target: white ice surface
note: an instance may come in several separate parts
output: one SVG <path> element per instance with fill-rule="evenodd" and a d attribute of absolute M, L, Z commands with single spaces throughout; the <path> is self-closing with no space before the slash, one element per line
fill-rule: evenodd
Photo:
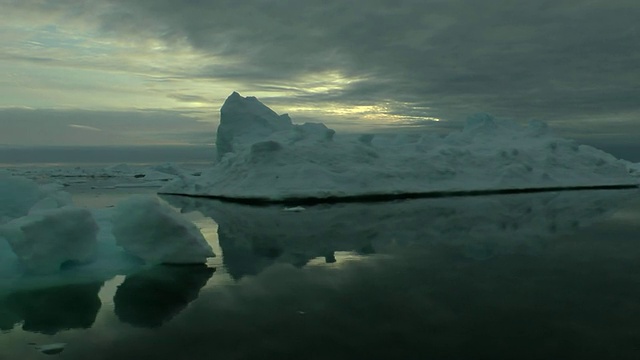
<path fill-rule="evenodd" d="M 29 179 L 5 173 L 0 174 L 0 264 L 0 273 L 7 269 L 14 271 L 25 270 L 29 272 L 45 273 L 59 270 L 61 264 L 68 261 L 86 261 L 90 257 L 95 239 L 95 224 L 87 210 L 72 207 L 70 194 L 61 190 L 62 186 L 55 184 L 40 185 Z"/>
<path fill-rule="evenodd" d="M 22 265 L 28 272 L 39 273 L 51 273 L 59 270 L 61 265 L 69 261 L 86 262 L 93 260 L 96 250 L 96 238 L 98 227 L 90 211 L 86 209 L 70 206 L 66 206 L 59 208 L 39 209 L 28 215 L 13 220 L 0 227 L 0 236 L 6 239 Z"/>
<path fill-rule="evenodd" d="M 185 176 L 161 188 L 161 193 L 217 196 L 231 198 L 257 198 L 275 200 L 310 197 L 319 198 L 361 195 L 422 193 L 426 192 L 615 185 L 638 183 L 627 168 L 628 163 L 592 147 L 578 144 L 573 141 L 555 136 L 542 121 L 534 121 L 525 126 L 512 122 L 498 120 L 486 114 L 479 114 L 469 118 L 465 127 L 444 137 L 425 132 L 414 136 L 398 135 L 364 135 L 360 137 L 340 137 L 321 123 L 295 125 L 287 115 L 278 115 L 253 97 L 243 97 L 234 92 L 222 107 L 217 139 L 217 149 L 220 159 L 212 168 L 198 177 Z"/>
<path fill-rule="evenodd" d="M 112 231 L 118 245 L 122 247 L 128 252 L 140 258 L 149 264 L 171 263 L 176 264 L 205 263 L 207 257 L 214 257 L 213 251 L 198 228 L 169 206 L 162 204 L 155 196 L 141 195 L 136 195 L 118 204 L 114 210 Z"/>
<path fill-rule="evenodd" d="M 179 166 L 171 164 L 150 167 L 131 166 L 123 164 L 111 167 L 66 167 L 14 168 L 0 171 L 0 289 L 37 287 L 45 284 L 66 283 L 91 279 L 106 279 L 117 274 L 128 273 L 142 267 L 142 262 L 135 259 L 117 244 L 112 232 L 112 220 L 114 209 L 96 209 L 90 210 L 73 205 L 71 194 L 61 189 L 80 189 L 83 193 L 95 188 L 140 187 L 159 186 L 165 180 L 179 176 L 184 172 L 192 175 L 197 172 L 192 165 L 188 171 Z M 166 262 L 180 262 L 191 256 L 188 262 L 195 262 L 197 250 L 185 248 L 185 243 L 201 245 L 195 233 L 191 232 L 195 227 L 179 223 L 175 218 L 181 215 L 164 218 L 177 227 L 181 225 L 186 229 L 189 236 L 188 240 L 181 239 L 172 249 L 168 244 L 154 243 L 162 246 Z M 140 256 L 153 263 L 158 253 L 158 248 L 151 256 Z M 211 250 L 205 242 L 206 247 L 198 253 L 212 255 Z M 169 237 L 163 236 L 158 241 L 168 241 Z M 67 183 L 69 179 L 75 180 L 72 184 Z"/>

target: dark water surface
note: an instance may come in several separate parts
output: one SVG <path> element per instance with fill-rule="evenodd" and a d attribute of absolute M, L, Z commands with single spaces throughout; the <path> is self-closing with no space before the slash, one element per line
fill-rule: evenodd
<path fill-rule="evenodd" d="M 588 191 L 580 192 L 417 200 L 398 202 L 312 206 L 301 212 L 289 212 L 280 207 L 258 207 L 174 197 L 164 199 L 184 212 L 212 239 L 218 257 L 208 265 L 148 268 L 133 274 L 86 283 L 15 291 L 4 289 L 0 295 L 0 359 L 38 359 L 54 356 L 60 359 L 518 359 L 640 359 L 640 197 L 638 191 Z M 40 354 L 32 344 L 67 343 L 65 350 L 56 355 Z"/>

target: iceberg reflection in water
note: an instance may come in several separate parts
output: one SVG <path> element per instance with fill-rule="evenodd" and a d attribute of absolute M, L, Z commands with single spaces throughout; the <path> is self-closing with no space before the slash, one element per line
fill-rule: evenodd
<path fill-rule="evenodd" d="M 318 205 L 294 212 L 280 206 L 251 206 L 207 199 L 176 196 L 161 196 L 165 200 L 186 212 L 198 211 L 218 224 L 218 238 L 226 271 L 236 280 L 246 275 L 254 275 L 273 263 L 288 263 L 300 267 L 317 258 L 324 258 L 327 263 L 335 262 L 335 252 L 352 252 L 363 255 L 379 253 L 391 253 L 406 247 L 444 244 L 457 247 L 465 257 L 481 260 L 502 254 L 533 254 L 540 251 L 555 237 L 573 232 L 596 221 L 615 209 L 627 199 L 640 194 L 637 190 L 618 191 L 602 190 L 598 191 L 574 191 L 511 195 L 437 198 L 387 202 L 334 204 Z"/>
<path fill-rule="evenodd" d="M 216 271 L 205 266 L 150 268 L 128 275 L 114 291 L 113 303 L 88 317 L 96 318 L 91 329 L 61 333 L 47 342 L 66 342 L 65 359 L 85 359 L 99 353 L 105 358 L 159 358 L 186 359 L 211 357 L 279 359 L 286 358 L 478 358 L 533 359 L 548 358 L 615 359 L 637 358 L 639 352 L 640 284 L 639 204 L 637 191 L 582 191 L 515 195 L 448 198 L 362 204 L 317 205 L 298 212 L 283 211 L 283 206 L 257 207 L 184 197 L 162 197 L 186 213 L 197 211 L 216 222 L 223 263 Z M 19 343 L 9 330 L 7 341 L 0 335 L 0 348 L 17 358 L 35 359 L 42 354 L 17 351 Z M 1 325 L 26 319 L 25 310 L 15 311 L 18 317 L 1 316 Z M 229 274 L 238 281 L 230 283 L 212 281 Z M 340 255 L 347 252 L 360 261 L 343 261 Z M 84 322 L 58 326 L 80 328 Z M 329 266 L 304 266 L 325 261 Z M 20 302 L 29 303 L 22 294 Z"/>
<path fill-rule="evenodd" d="M 22 330 L 53 335 L 62 330 L 90 328 L 93 324 L 101 306 L 101 302 L 98 295 L 103 282 L 65 285 L 33 290 L 23 290 L 12 293 L 0 299 L 0 330 L 10 330 L 18 323 L 22 322 Z"/>
<path fill-rule="evenodd" d="M 141 327 L 157 327 L 168 321 L 183 310 L 187 305 L 198 297 L 199 292 L 205 285 L 215 270 L 204 265 L 173 265 L 171 266 L 159 266 L 128 276 L 116 291 L 114 298 L 115 313 L 122 322 Z"/>
<path fill-rule="evenodd" d="M 216 269 L 202 265 L 157 265 L 126 276 L 124 280 L 117 288 L 113 297 L 114 312 L 120 321 L 138 327 L 158 327 L 182 311 L 190 302 L 194 301 Z M 0 294 L 0 330 L 7 331 L 11 330 L 20 322 L 24 331 L 53 335 L 64 330 L 91 328 L 101 307 L 102 303 L 98 295 L 105 282 L 63 285 L 29 290 L 20 290 L 6 294 Z"/>

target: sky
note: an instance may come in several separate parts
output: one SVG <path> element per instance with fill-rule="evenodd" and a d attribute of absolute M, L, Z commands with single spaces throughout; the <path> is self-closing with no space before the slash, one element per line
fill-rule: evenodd
<path fill-rule="evenodd" d="M 0 0 L 0 145 L 105 145 L 212 144 L 222 102 L 233 91 L 256 97 L 279 113 L 289 113 L 295 122 L 321 121 L 340 131 L 373 131 L 390 128 L 417 131 L 447 131 L 457 128 L 467 116 L 480 111 L 524 122 L 534 118 L 546 121 L 561 135 L 607 147 L 634 148 L 640 135 L 640 4 L 637 0 L 550 0 L 522 1 L 494 0 L 379 0 L 356 1 L 330 0 L 214 0 Z"/>

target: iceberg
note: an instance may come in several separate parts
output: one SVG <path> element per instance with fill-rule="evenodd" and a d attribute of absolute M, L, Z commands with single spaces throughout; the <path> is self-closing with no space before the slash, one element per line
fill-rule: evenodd
<path fill-rule="evenodd" d="M 129 253 L 140 258 L 148 264 L 200 264 L 205 263 L 207 258 L 215 256 L 210 246 L 206 241 L 198 228 L 167 205 L 163 205 L 156 197 L 145 195 L 135 195 L 119 203 L 114 210 L 112 218 L 112 232 L 118 245 L 125 249 Z"/>
<path fill-rule="evenodd" d="M 15 219 L 5 224 L 0 227 L 0 236 L 6 239 L 17 257 L 28 272 L 39 273 L 51 273 L 59 270 L 62 265 L 68 262 L 75 262 L 84 263 L 93 260 L 96 250 L 96 238 L 98 230 L 98 226 L 89 210 L 72 206 L 63 207 L 36 211 L 32 214 Z"/>
<path fill-rule="evenodd" d="M 0 174 L 0 243 L 0 257 L 5 266 L 11 268 L 14 258 L 26 272 L 44 274 L 58 271 L 63 264 L 70 262 L 87 262 L 92 260 L 96 249 L 96 236 L 98 227 L 89 210 L 73 206 L 70 194 L 61 190 L 61 185 L 57 184 L 40 185 L 33 181 L 23 177 Z"/>
<path fill-rule="evenodd" d="M 428 195 L 482 192 L 558 190 L 568 188 L 604 188 L 637 187 L 639 181 L 631 175 L 626 162 L 597 149 L 556 136 L 542 121 L 532 121 L 526 127 L 514 122 L 497 119 L 487 114 L 478 114 L 470 117 L 462 130 L 453 132 L 444 137 L 425 132 L 415 136 L 366 134 L 361 136 L 341 136 L 321 123 L 294 124 L 288 115 L 278 115 L 254 97 L 243 97 L 235 92 L 223 103 L 216 141 L 218 161 L 200 176 L 183 176 L 160 189 L 159 193 L 198 196 L 249 202 L 298 202 L 308 200 L 388 199 Z"/>
<path fill-rule="evenodd" d="M 4 200 L 0 205 L 1 220 L 0 225 L 0 289 L 28 289 L 51 285 L 81 282 L 89 279 L 104 280 L 116 274 L 124 274 L 136 271 L 143 267 L 141 260 L 147 265 L 162 264 L 205 264 L 207 258 L 215 256 L 211 248 L 197 227 L 168 206 L 163 204 L 154 196 L 133 196 L 110 209 L 88 209 L 73 205 L 70 194 L 60 190 L 60 184 L 39 185 L 31 180 L 16 176 L 1 176 L 0 181 L 0 197 Z"/>

